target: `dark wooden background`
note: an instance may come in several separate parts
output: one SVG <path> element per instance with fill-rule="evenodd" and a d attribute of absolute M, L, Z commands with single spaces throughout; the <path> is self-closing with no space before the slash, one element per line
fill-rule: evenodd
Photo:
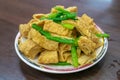
<path fill-rule="evenodd" d="M 120 80 L 120 0 L 0 0 L 0 80 Z M 77 6 L 79 11 L 78 14 L 79 15 L 86 13 L 90 16 L 93 17 L 97 25 L 99 25 L 105 32 L 110 34 L 111 36 L 109 40 L 109 47 L 107 52 L 105 56 L 98 64 L 91 68 L 84 71 L 71 74 L 61 74 L 63 75 L 57 74 L 52 74 L 39 71 L 36 70 L 30 67 L 20 60 L 17 55 L 14 48 L 14 40 L 16 35 L 18 31 L 18 26 L 19 24 L 28 22 L 31 18 L 31 16 L 35 13 L 47 13 L 49 12 L 51 7 L 52 7 L 58 4 L 66 6 L 64 7 L 73 6 Z"/>

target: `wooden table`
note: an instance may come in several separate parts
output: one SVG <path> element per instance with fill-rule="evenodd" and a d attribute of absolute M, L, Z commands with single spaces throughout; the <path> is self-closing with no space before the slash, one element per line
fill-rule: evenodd
<path fill-rule="evenodd" d="M 120 1 L 118 0 L 0 0 L 0 80 L 120 80 L 120 32 Z M 57 74 L 52 74 L 39 71 L 36 70 L 30 67 L 20 60 L 15 51 L 14 46 L 14 40 L 17 33 L 19 24 L 28 22 L 31 18 L 31 16 L 35 13 L 47 13 L 49 12 L 51 7 L 52 7 L 58 4 L 66 6 L 64 7 L 73 6 L 77 6 L 79 11 L 77 15 L 83 15 L 81 14 L 86 13 L 94 19 L 97 25 L 99 25 L 105 32 L 110 34 L 111 35 L 109 41 L 109 47 L 107 52 L 104 58 L 97 64 L 91 68 L 88 69 L 84 71 L 71 74 L 61 74 L 63 75 Z"/>

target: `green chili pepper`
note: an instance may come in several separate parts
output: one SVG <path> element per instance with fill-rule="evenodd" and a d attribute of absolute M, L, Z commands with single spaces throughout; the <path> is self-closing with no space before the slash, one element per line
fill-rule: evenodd
<path fill-rule="evenodd" d="M 58 42 L 63 43 L 70 44 L 74 44 L 75 42 L 75 40 L 74 39 L 70 39 L 59 37 L 52 36 L 48 37 L 48 39 Z"/>
<path fill-rule="evenodd" d="M 48 13 L 48 18 L 55 18 L 57 15 L 57 13 L 50 13 L 49 15 Z"/>
<path fill-rule="evenodd" d="M 79 63 L 78 65 L 78 58 L 77 53 L 77 49 L 75 45 L 72 45 L 71 48 L 72 61 L 72 63 L 74 67 L 78 67 Z"/>
<path fill-rule="evenodd" d="M 80 36 L 76 38 L 75 41 L 75 45 L 77 48 L 78 44 L 78 41 L 80 37 Z"/>
<path fill-rule="evenodd" d="M 66 28 L 71 29 L 75 28 L 74 27 L 74 25 L 66 23 L 62 23 L 61 25 Z"/>
<path fill-rule="evenodd" d="M 108 34 L 104 33 L 102 34 L 96 34 L 97 37 L 102 37 L 109 38 L 111 36 Z"/>
<path fill-rule="evenodd" d="M 62 7 L 55 7 L 55 9 L 64 14 L 67 18 L 68 19 L 76 19 L 74 18 L 78 15 L 74 12 L 70 12 L 66 10 L 61 8 Z"/>
<path fill-rule="evenodd" d="M 43 17 L 39 19 L 42 20 L 46 19 L 53 20 L 55 22 L 61 22 L 63 20 L 71 19 L 76 20 L 76 18 L 77 14 L 73 12 L 70 12 L 66 10 L 59 7 L 55 7 L 55 9 L 59 12 L 53 13 L 51 13 L 46 17 L 43 16 Z"/>
<path fill-rule="evenodd" d="M 38 31 L 48 39 L 51 40 L 62 43 L 71 44 L 75 44 L 75 39 L 72 38 L 70 39 L 59 37 L 53 36 L 48 32 L 43 30 L 42 27 L 41 27 L 36 24 L 32 24 L 32 28 L 33 28 Z"/>
<path fill-rule="evenodd" d="M 66 17 L 69 19 L 75 19 L 77 14 L 72 12 L 68 14 L 66 14 Z"/>
<path fill-rule="evenodd" d="M 32 24 L 32 28 L 33 28 L 38 31 L 43 35 L 47 37 L 51 36 L 51 34 L 49 32 L 45 31 L 43 31 L 42 27 L 35 24 Z"/>
<path fill-rule="evenodd" d="M 54 7 L 55 9 L 63 13 L 70 13 L 70 12 L 66 10 L 61 8 L 62 7 L 56 7 L 58 6 Z"/>
<path fill-rule="evenodd" d="M 48 19 L 44 16 L 43 16 L 39 19 L 42 20 Z"/>

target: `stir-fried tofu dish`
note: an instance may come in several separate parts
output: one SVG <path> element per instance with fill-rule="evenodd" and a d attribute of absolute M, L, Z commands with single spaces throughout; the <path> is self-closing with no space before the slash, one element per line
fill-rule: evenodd
<path fill-rule="evenodd" d="M 81 66 L 92 63 L 96 58 L 96 49 L 97 49 L 102 46 L 103 46 L 104 42 L 100 40 L 104 38 L 102 37 L 100 37 L 96 35 L 102 34 L 101 30 L 97 28 L 95 23 L 93 19 L 86 14 L 80 15 L 82 16 L 77 16 L 77 11 L 78 11 L 76 6 L 65 8 L 63 7 L 65 6 L 58 6 L 60 5 L 53 7 L 50 12 L 51 13 L 45 14 L 34 14 L 33 17 L 28 23 L 19 25 L 20 39 L 25 37 L 25 41 L 19 40 L 18 47 L 20 51 L 23 55 L 29 59 L 33 60 L 36 59 L 39 64 L 54 65 L 72 65 L 75 67 Z"/>

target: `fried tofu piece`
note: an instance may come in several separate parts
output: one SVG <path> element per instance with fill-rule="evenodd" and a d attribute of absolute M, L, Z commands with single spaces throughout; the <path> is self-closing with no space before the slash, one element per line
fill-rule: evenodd
<path fill-rule="evenodd" d="M 81 17 L 83 20 L 89 24 L 93 24 L 94 23 L 92 18 L 87 15 L 88 14 L 83 14 Z"/>
<path fill-rule="evenodd" d="M 34 14 L 33 17 L 35 19 L 39 19 L 43 16 L 45 16 L 45 14 Z"/>
<path fill-rule="evenodd" d="M 96 27 L 95 23 L 94 23 L 92 18 L 91 18 L 85 14 L 83 14 L 81 18 L 80 16 L 77 21 L 76 20 L 77 26 L 75 26 L 78 31 L 83 35 L 88 36 L 86 37 L 91 37 L 92 34 L 95 34 L 100 32 Z"/>
<path fill-rule="evenodd" d="M 104 44 L 103 40 L 101 40 L 103 39 L 98 37 L 94 34 L 93 34 L 90 39 L 95 43 L 96 43 L 96 48 L 98 48 Z"/>
<path fill-rule="evenodd" d="M 74 7 L 69 7 L 65 10 L 72 12 L 77 12 L 78 10 L 76 6 L 72 6 Z"/>
<path fill-rule="evenodd" d="M 51 9 L 51 13 L 56 13 L 57 11 L 54 7 Z M 64 6 L 60 5 L 55 6 L 57 7 L 61 7 L 60 8 L 64 9 Z"/>
<path fill-rule="evenodd" d="M 66 23 L 71 24 L 75 26 L 76 26 L 76 24 L 75 20 L 63 20 L 62 23 Z"/>
<path fill-rule="evenodd" d="M 42 52 L 41 53 L 38 59 L 38 63 L 44 64 L 57 63 L 58 63 L 58 55 L 57 51 L 52 51 L 46 50 Z"/>
<path fill-rule="evenodd" d="M 26 40 L 25 41 L 20 43 L 18 46 L 20 51 L 27 57 L 31 59 L 34 59 L 37 55 L 40 51 L 41 53 L 41 47 L 37 44 L 31 40 L 28 39 Z"/>
<path fill-rule="evenodd" d="M 100 47 L 102 44 L 100 40 L 100 38 L 96 37 L 96 34 L 98 34 L 102 32 L 97 28 L 95 23 L 94 23 L 92 18 L 91 18 L 85 14 L 83 14 L 82 17 L 80 17 L 77 22 L 78 27 L 77 25 L 76 28 L 81 34 L 81 35 L 86 36 L 90 39 L 96 44 L 96 48 Z"/>
<path fill-rule="evenodd" d="M 78 21 L 75 22 L 77 22 L 77 26 L 74 27 L 76 28 L 78 32 L 80 32 L 81 35 L 86 35 L 84 36 L 90 37 L 91 35 L 90 31 L 89 30 L 89 24 L 86 23 L 88 22 L 83 22 L 85 21 L 81 18 L 80 17 Z"/>
<path fill-rule="evenodd" d="M 102 33 L 96 26 L 95 24 L 91 25 L 90 26 L 89 31 L 94 34 L 98 34 Z"/>
<path fill-rule="evenodd" d="M 95 50 L 96 44 L 91 40 L 84 36 L 81 36 L 79 40 L 78 41 L 78 45 L 81 50 L 87 55 L 88 55 L 92 54 Z"/>
<path fill-rule="evenodd" d="M 65 44 L 60 44 L 59 47 L 59 51 L 58 49 L 59 55 L 59 61 L 63 61 L 62 62 L 66 61 L 69 56 L 71 56 L 70 52 L 71 48 L 71 45 Z"/>
<path fill-rule="evenodd" d="M 36 24 L 41 20 L 35 19 L 31 19 L 28 23 L 30 26 L 34 23 L 36 23 Z"/>
<path fill-rule="evenodd" d="M 32 24 L 36 24 L 40 26 L 43 26 L 44 24 L 44 20 L 40 20 L 36 18 L 32 19 L 28 22 L 28 25 L 32 26 Z"/>
<path fill-rule="evenodd" d="M 30 32 L 31 27 L 27 24 L 20 24 L 19 27 L 20 34 L 24 37 L 27 37 L 28 35 L 29 30 Z"/>
<path fill-rule="evenodd" d="M 65 28 L 61 25 L 54 22 L 50 20 L 46 20 L 44 25 L 43 29 L 52 33 L 53 33 L 64 36 L 68 35 L 70 30 L 66 28 Z"/>
<path fill-rule="evenodd" d="M 92 63 L 93 61 L 96 57 L 96 53 L 94 52 L 93 54 L 89 56 L 87 55 L 82 54 L 79 58 L 78 56 L 78 63 L 82 66 L 86 64 Z"/>
<path fill-rule="evenodd" d="M 29 33 L 28 38 L 31 39 L 40 46 L 45 49 L 50 50 L 57 50 L 58 48 L 58 42 L 53 41 L 48 39 L 44 36 L 39 33 L 39 32 L 34 29 L 31 29 Z"/>
<path fill-rule="evenodd" d="M 78 10 L 76 6 L 74 6 L 66 8 L 67 11 L 73 12 L 77 12 Z M 51 13 L 56 13 L 58 11 L 54 8 L 52 8 L 51 11 Z M 64 6 L 58 5 L 55 7 L 59 7 L 63 9 L 64 9 Z"/>

